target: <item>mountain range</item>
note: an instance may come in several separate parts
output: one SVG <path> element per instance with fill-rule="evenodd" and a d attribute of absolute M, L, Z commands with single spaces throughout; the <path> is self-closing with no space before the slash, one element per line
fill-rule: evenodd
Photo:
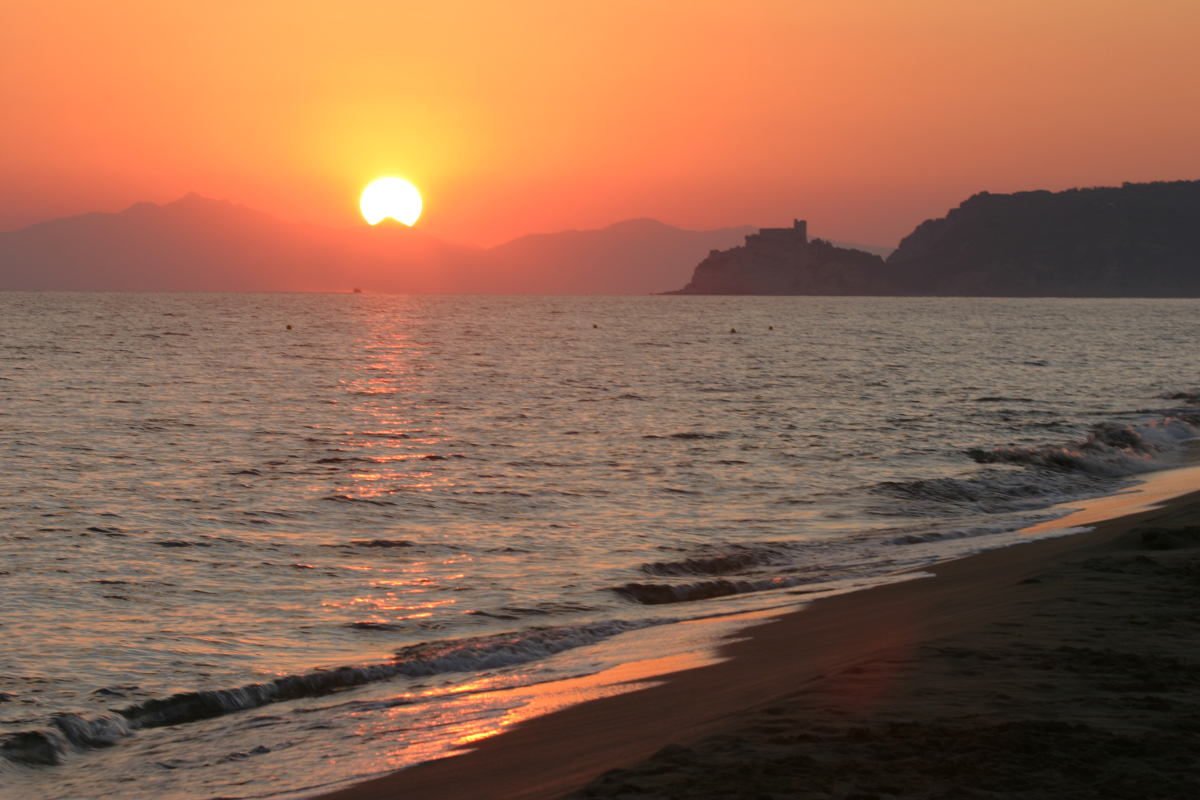
<path fill-rule="evenodd" d="M 423 293 L 644 294 L 666 291 L 686 281 L 696 263 L 712 250 L 731 246 L 755 228 L 735 227 L 703 231 L 686 230 L 648 219 L 628 220 L 605 228 L 525 236 L 491 248 L 461 247 L 391 222 L 340 229 L 284 221 L 242 205 L 189 194 L 170 204 L 138 203 L 121 212 L 88 214 L 52 220 L 0 235 L 0 290 L 196 291 L 349 291 Z"/>
<path fill-rule="evenodd" d="M 456 245 L 396 223 L 340 229 L 285 221 L 241 205 L 189 194 L 170 204 L 138 203 L 119 213 L 94 213 L 42 222 L 0 235 L 0 290 L 205 291 L 299 291 L 506 294 L 650 294 L 654 293 L 729 294 L 1015 296 L 1200 296 L 1200 181 L 1172 181 L 1080 189 L 973 195 L 944 217 L 923 222 L 894 250 L 797 237 L 745 226 L 703 231 L 684 230 L 650 219 L 627 220 L 599 229 L 528 235 L 488 249 Z"/>

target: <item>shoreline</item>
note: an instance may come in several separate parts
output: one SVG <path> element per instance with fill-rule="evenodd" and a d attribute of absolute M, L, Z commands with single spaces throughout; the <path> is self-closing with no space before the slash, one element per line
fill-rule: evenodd
<path fill-rule="evenodd" d="M 645 796 L 662 796 L 653 787 L 672 775 L 686 781 L 721 758 L 702 743 L 722 733 L 740 743 L 739 765 L 753 762 L 762 748 L 743 729 L 772 705 L 804 691 L 822 695 L 822 688 L 843 682 L 836 677 L 882 663 L 893 664 L 884 672 L 899 673 L 912 666 L 934 641 L 967 637 L 1000 624 L 1018 625 L 1030 615 L 1030 604 L 1063 601 L 1061 580 L 1045 581 L 1042 576 L 1075 562 L 1128 549 L 1130 532 L 1141 525 L 1200 525 L 1200 495 L 1195 468 L 1163 472 L 1138 489 L 1101 499 L 1103 522 L 1073 514 L 1054 521 L 1052 528 L 1095 524 L 1088 532 L 1037 540 L 972 555 L 924 568 L 935 577 L 897 583 L 825 598 L 740 631 L 742 637 L 719 647 L 720 662 L 663 675 L 639 676 L 637 690 L 588 701 L 533 718 L 477 742 L 462 754 L 424 763 L 331 792 L 308 795 L 323 800 L 371 800 L 401 796 L 436 798 L 553 798 L 584 789 L 590 798 L 629 793 L 641 769 L 652 774 Z M 875 681 L 858 705 L 838 713 L 867 720 L 887 717 L 893 688 Z M 822 710 L 809 709 L 800 716 L 804 725 L 817 722 Z M 699 753 L 690 764 L 679 752 Z M 1086 574 L 1075 581 L 1094 580 Z"/>

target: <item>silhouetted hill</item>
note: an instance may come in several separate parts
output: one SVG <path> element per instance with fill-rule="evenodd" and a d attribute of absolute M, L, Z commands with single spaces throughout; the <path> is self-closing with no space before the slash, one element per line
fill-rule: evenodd
<path fill-rule="evenodd" d="M 766 228 L 747 236 L 743 245 L 726 250 L 714 250 L 696 267 L 691 280 L 684 288 L 671 294 L 770 294 L 793 295 L 854 295 L 876 293 L 887 281 L 888 273 L 883 259 L 878 255 L 854 249 L 839 247 L 825 240 L 807 238 L 807 223 L 797 219 L 792 228 Z"/>
<path fill-rule="evenodd" d="M 139 203 L 119 213 L 98 213 L 53 220 L 0 235 L 0 289 L 18 290 L 205 291 L 347 291 L 355 286 L 374 292 L 433 293 L 565 293 L 644 294 L 678 285 L 707 250 L 732 244 L 747 230 L 687 231 L 650 220 L 633 220 L 598 230 L 527 236 L 487 250 L 456 246 L 398 224 L 364 225 L 342 230 L 286 222 L 244 206 L 190 195 L 169 204 Z"/>
<path fill-rule="evenodd" d="M 683 289 L 672 294 L 852 295 L 879 294 L 888 274 L 883 258 L 863 251 L 841 248 L 819 238 L 808 242 L 796 242 L 776 247 L 773 252 L 749 244 L 722 251 L 714 251 L 696 267 L 691 280 Z"/>
<path fill-rule="evenodd" d="M 853 250 L 865 252 L 887 259 L 897 248 L 877 245 L 872 245 L 842 241 L 830 239 L 821 239 L 839 249 Z"/>
<path fill-rule="evenodd" d="M 1178 181 L 1068 190 L 1062 192 L 1032 191 L 1009 194 L 978 193 L 940 219 L 923 222 L 904 240 L 888 260 L 889 268 L 902 275 L 907 293 L 942 295 L 1052 296 L 1200 296 L 1200 181 Z"/>
<path fill-rule="evenodd" d="M 885 261 L 818 241 L 750 242 L 745 246 L 712 254 L 697 266 L 691 282 L 679 294 L 925 295 L 966 296 L 1200 296 L 1200 181 L 1179 181 L 1069 190 L 1061 192 L 1035 191 L 1006 194 L 978 193 L 942 218 L 921 223 Z"/>

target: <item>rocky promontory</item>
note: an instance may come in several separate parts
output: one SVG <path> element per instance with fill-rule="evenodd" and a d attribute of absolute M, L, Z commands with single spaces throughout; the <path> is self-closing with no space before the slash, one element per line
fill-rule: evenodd
<path fill-rule="evenodd" d="M 747 237 L 745 246 L 714 252 L 697 266 L 692 280 L 679 294 L 921 295 L 976 296 L 1200 297 L 1200 181 L 1175 181 L 1058 191 L 1031 191 L 1008 194 L 977 193 L 942 218 L 922 222 L 884 262 L 874 256 L 794 235 L 788 238 L 766 228 L 767 238 Z"/>
<path fill-rule="evenodd" d="M 792 228 L 763 229 L 746 237 L 743 245 L 726 250 L 714 250 L 696 268 L 691 281 L 685 288 L 672 294 L 767 294 L 790 295 L 852 295 L 878 293 L 878 288 L 887 282 L 887 270 L 883 257 L 863 251 L 840 247 L 820 239 L 808 240 L 805 221 L 796 220 Z"/>

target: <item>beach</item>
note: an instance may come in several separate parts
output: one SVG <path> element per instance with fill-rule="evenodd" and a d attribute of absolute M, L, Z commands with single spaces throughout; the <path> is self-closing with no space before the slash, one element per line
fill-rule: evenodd
<path fill-rule="evenodd" d="M 889 647 L 909 648 L 956 631 L 941 605 L 962 611 L 1019 581 L 989 576 L 1007 558 L 1042 560 L 1034 540 L 1131 511 L 1134 486 L 1195 462 L 1200 432 L 1200 355 L 1192 347 L 1195 301 L 848 298 L 379 297 L 368 295 L 33 295 L 1 297 L 12 332 L 1 348 L 0 404 L 21 425 L 0 432 L 13 468 L 0 478 L 0 588 L 0 786 L 29 800 L 309 797 L 395 775 L 436 775 L 417 797 L 453 790 L 495 797 L 502 783 L 538 797 L 577 791 L 611 769 L 632 767 L 672 743 L 692 747 L 749 709 L 774 702 Z M 947 582 L 957 559 L 985 551 L 981 577 Z M 1101 506 L 1099 518 L 1062 518 L 1063 504 Z M 481 754 L 424 767 L 474 744 Z M 504 767 L 471 768 L 492 751 Z M 947 320 L 957 333 L 947 358 Z M 989 617 L 976 608 L 962 626 Z"/>
<path fill-rule="evenodd" d="M 1200 117 L 1187 102 L 1200 69 L 1200 1 L 1071 3 L 849 2 L 655 3 L 137 2 L 5 2 L 0 214 L 0 782 L 0 800 L 347 800 L 397 798 L 1191 797 L 1200 723 L 1195 625 L 1200 485 Z"/>
<path fill-rule="evenodd" d="M 1200 491 L 1167 499 L 1146 511 L 1143 500 L 1124 499 L 1130 513 L 1097 523 L 1086 533 L 1041 540 L 963 558 L 928 569 L 934 576 L 828 598 L 751 629 L 746 637 L 724 645 L 722 662 L 671 675 L 649 688 L 589 702 L 525 722 L 457 757 L 435 761 L 323 796 L 329 800 L 364 800 L 408 796 L 430 798 L 683 797 L 922 798 L 989 797 L 1190 797 L 1200 793 L 1193 757 L 1200 740 L 1200 623 L 1195 612 L 1200 571 Z M 1174 481 L 1194 481 L 1195 470 L 1184 470 Z M 1118 513 L 1119 500 L 1100 513 Z"/>

